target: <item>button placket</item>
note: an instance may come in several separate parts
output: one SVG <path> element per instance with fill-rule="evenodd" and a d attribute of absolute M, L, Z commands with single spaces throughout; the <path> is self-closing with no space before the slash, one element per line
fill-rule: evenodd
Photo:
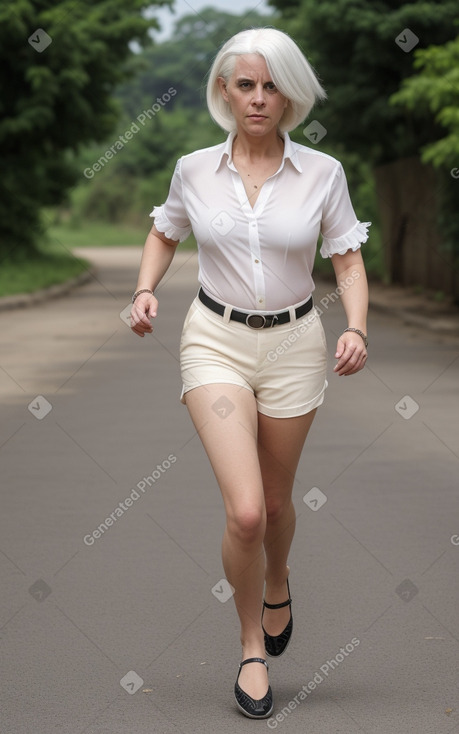
<path fill-rule="evenodd" d="M 249 247 L 250 251 L 254 286 L 255 286 L 255 300 L 259 309 L 263 311 L 266 301 L 266 291 L 261 254 L 258 226 L 258 219 L 261 215 L 274 187 L 275 179 L 275 175 L 266 181 L 261 190 L 253 208 L 251 206 L 249 201 L 241 178 L 237 171 L 232 171 L 232 177 L 233 183 L 242 209 L 248 220 Z"/>
<path fill-rule="evenodd" d="M 249 244 L 251 256 L 253 278 L 255 287 L 255 295 L 258 306 L 262 309 L 265 302 L 265 282 L 261 258 L 261 253 L 257 220 L 254 217 L 249 223 Z"/>

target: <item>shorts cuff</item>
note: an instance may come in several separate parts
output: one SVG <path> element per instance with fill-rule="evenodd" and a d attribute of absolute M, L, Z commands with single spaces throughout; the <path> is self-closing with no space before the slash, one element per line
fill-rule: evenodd
<path fill-rule="evenodd" d="M 304 404 L 288 408 L 272 408 L 257 401 L 257 410 L 265 416 L 278 418 L 287 418 L 300 416 L 305 414 L 320 406 L 324 401 L 325 391 L 328 386 L 328 382 L 326 379 L 324 385 L 320 393 L 316 397 Z"/>
<path fill-rule="evenodd" d="M 228 379 L 222 379 L 218 380 L 214 380 L 207 382 L 200 383 L 196 385 L 188 386 L 183 385 L 182 390 L 180 396 L 180 402 L 186 406 L 186 401 L 185 397 L 186 393 L 190 391 L 199 387 L 205 387 L 206 385 L 217 384 L 228 384 L 237 386 L 241 388 L 247 389 L 253 393 L 252 388 L 248 385 L 241 384 L 240 382 L 232 381 Z"/>

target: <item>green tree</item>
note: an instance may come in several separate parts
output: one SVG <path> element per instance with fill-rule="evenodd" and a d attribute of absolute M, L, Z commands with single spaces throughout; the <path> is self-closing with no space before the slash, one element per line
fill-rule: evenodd
<path fill-rule="evenodd" d="M 436 167 L 456 167 L 459 160 L 459 37 L 442 46 L 433 46 L 415 53 L 414 66 L 418 73 L 404 80 L 401 89 L 391 97 L 391 104 L 410 111 L 410 117 L 423 119 L 430 116 L 438 126 L 439 133 L 438 139 L 425 145 L 421 152 L 422 160 L 426 163 L 431 163 Z"/>
<path fill-rule="evenodd" d="M 384 257 L 389 278 L 395 282 L 419 284 L 458 293 L 459 277 L 451 278 L 451 260 L 443 256 L 437 216 L 438 184 L 432 170 L 421 163 L 419 150 L 433 150 L 429 145 L 439 142 L 444 134 L 443 119 L 425 110 L 422 114 L 407 114 L 406 110 L 389 102 L 404 81 L 413 74 L 414 50 L 448 43 L 458 34 L 454 22 L 458 12 L 457 0 L 430 0 L 420 1 L 380 0 L 374 3 L 363 0 L 328 0 L 318 3 L 313 0 L 268 0 L 282 14 L 278 24 L 298 42 L 318 72 L 329 95 L 327 102 L 313 113 L 327 130 L 326 143 L 336 142 L 365 159 L 373 168 L 380 212 Z M 455 112 L 445 112 L 452 122 Z"/>
<path fill-rule="evenodd" d="M 148 33 L 149 27 L 158 27 L 154 19 L 147 20 L 142 13 L 147 7 L 169 4 L 170 0 L 78 0 L 4 0 L 0 8 L 0 80 L 2 91 L 0 102 L 0 154 L 2 162 L 2 194 L 0 198 L 0 254 L 14 257 L 25 251 L 32 252 L 40 238 L 40 208 L 60 202 L 79 175 L 75 162 L 76 154 L 83 143 L 104 140 L 116 126 L 120 108 L 111 95 L 115 87 L 120 84 L 126 74 L 125 61 L 132 53 L 129 43 L 135 40 L 139 45 L 151 43 Z"/>
<path fill-rule="evenodd" d="M 318 3 L 314 0 L 269 0 L 269 4 L 282 12 L 281 24 L 301 46 L 316 68 L 330 97 L 318 113 L 330 136 L 342 143 L 347 150 L 359 153 L 376 165 L 417 154 L 419 147 L 437 138 L 439 132 L 432 118 L 414 119 L 407 126 L 404 112 L 389 104 L 390 97 L 398 90 L 403 79 L 413 73 L 413 54 L 404 50 L 396 41 L 405 29 L 418 38 L 417 49 L 432 44 L 442 44 L 452 39 L 457 33 L 453 24 L 458 12 L 457 0 L 440 0 L 401 2 L 397 0 L 381 0 L 375 3 L 364 0 L 327 0 Z"/>
<path fill-rule="evenodd" d="M 132 140 L 89 181 L 82 176 L 82 184 L 75 196 L 72 218 L 76 221 L 86 218 L 142 224 L 153 203 L 161 203 L 166 195 L 177 158 L 194 150 L 216 144 L 225 139 L 225 134 L 211 119 L 208 113 L 204 94 L 207 74 L 213 59 L 219 48 L 230 36 L 247 27 L 266 25 L 269 19 L 255 12 L 239 16 L 205 7 L 199 14 L 193 13 L 178 19 L 170 39 L 144 50 L 129 60 L 129 67 L 134 76 L 120 86 L 116 92 L 123 111 L 117 130 L 120 135 L 127 129 L 171 87 L 176 91 L 173 97 L 143 124 L 136 123 L 139 129 Z M 93 165 L 104 153 L 111 140 L 106 140 L 104 144 L 86 149 L 80 159 L 80 170 Z"/>
<path fill-rule="evenodd" d="M 424 119 L 429 116 L 438 126 L 439 134 L 437 139 L 421 148 L 421 160 L 427 164 L 431 164 L 437 169 L 439 181 L 439 223 L 444 242 L 457 258 L 459 254 L 459 217 L 457 204 L 458 200 L 459 156 L 459 37 L 442 46 L 433 46 L 415 53 L 414 66 L 418 73 L 404 80 L 401 89 L 391 97 L 390 103 L 405 110 L 410 117 Z"/>
<path fill-rule="evenodd" d="M 254 10 L 242 15 L 236 15 L 209 7 L 196 12 L 188 14 L 178 19 L 170 39 L 149 48 L 135 58 L 131 62 L 136 71 L 135 79 L 121 86 L 117 94 L 123 100 L 123 108 L 131 118 L 137 116 L 140 106 L 150 104 L 172 84 L 177 91 L 169 110 L 176 105 L 189 109 L 205 109 L 205 87 L 206 77 L 214 57 L 221 46 L 229 37 L 246 28 L 264 26 L 269 20 L 266 15 L 261 15 Z"/>

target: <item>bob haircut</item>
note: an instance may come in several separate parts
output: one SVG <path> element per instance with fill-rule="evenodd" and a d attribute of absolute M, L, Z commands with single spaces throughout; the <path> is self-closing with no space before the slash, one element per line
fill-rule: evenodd
<path fill-rule="evenodd" d="M 239 32 L 227 41 L 217 54 L 210 70 L 207 86 L 207 104 L 211 116 L 219 126 L 228 132 L 236 131 L 236 124 L 229 105 L 223 98 L 217 80 L 220 76 L 228 83 L 234 71 L 237 55 L 258 54 L 264 58 L 273 81 L 277 88 L 288 100 L 288 104 L 279 123 L 279 129 L 283 132 L 291 131 L 304 121 L 317 100 L 325 99 L 327 95 L 318 80 L 312 68 L 297 45 L 285 32 L 271 28 L 256 28 Z"/>

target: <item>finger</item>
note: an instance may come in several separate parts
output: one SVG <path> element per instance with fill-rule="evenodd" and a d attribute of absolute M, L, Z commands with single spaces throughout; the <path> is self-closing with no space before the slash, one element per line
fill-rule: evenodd
<path fill-rule="evenodd" d="M 345 348 L 339 359 L 338 363 L 335 366 L 334 371 L 339 373 L 353 356 L 356 351 L 356 345 L 346 344 Z"/>
<path fill-rule="evenodd" d="M 336 366 L 335 371 L 339 374 L 348 374 L 361 368 L 362 364 L 361 361 L 364 354 L 366 354 L 365 350 L 359 347 L 354 347 L 354 349 L 346 351 Z"/>
<path fill-rule="evenodd" d="M 351 358 L 343 367 L 340 374 L 347 376 L 354 374 L 362 369 L 365 365 L 367 358 L 367 353 L 362 353 L 357 359 Z"/>
<path fill-rule="evenodd" d="M 345 350 L 346 345 L 345 344 L 341 339 L 338 339 L 336 352 L 335 354 L 335 358 L 340 358 Z"/>
<path fill-rule="evenodd" d="M 148 317 L 146 313 L 138 308 L 134 306 L 132 310 L 130 315 L 131 319 L 131 325 L 135 325 L 139 324 L 144 326 L 147 329 L 151 330 L 151 325 Z"/>
<path fill-rule="evenodd" d="M 146 323 L 148 319 L 146 311 L 135 305 L 134 304 L 132 308 L 130 314 L 132 319 L 133 319 L 137 322 L 142 321 L 142 320 Z"/>
<path fill-rule="evenodd" d="M 136 326 L 131 326 L 131 330 L 136 334 L 139 336 L 144 336 L 144 332 L 141 330 Z"/>
<path fill-rule="evenodd" d="M 151 303 L 148 308 L 148 313 L 150 317 L 151 318 L 155 318 L 157 315 L 157 302 L 155 303 Z"/>
<path fill-rule="evenodd" d="M 131 327 L 131 330 L 135 333 L 141 336 L 143 336 L 147 333 L 152 333 L 152 328 L 147 329 L 144 327 L 137 325 Z"/>
<path fill-rule="evenodd" d="M 143 336 L 145 332 L 151 333 L 153 329 L 149 320 L 145 319 L 143 315 L 139 319 L 137 314 L 131 313 L 131 321 L 130 326 L 132 330 L 136 333 Z"/>

